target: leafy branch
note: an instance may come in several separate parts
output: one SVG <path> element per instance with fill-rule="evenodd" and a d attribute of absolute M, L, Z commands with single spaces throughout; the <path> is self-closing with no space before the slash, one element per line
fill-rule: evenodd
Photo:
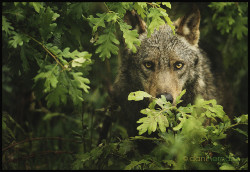
<path fill-rule="evenodd" d="M 173 131 L 178 131 L 182 129 L 186 122 L 190 119 L 195 118 L 204 122 L 207 119 L 211 118 L 213 122 L 217 122 L 216 118 L 221 119 L 224 123 L 224 127 L 218 130 L 219 125 L 213 125 L 214 134 L 221 135 L 227 130 L 240 124 L 247 124 L 248 115 L 243 115 L 240 117 L 235 119 L 237 123 L 232 125 L 228 117 L 223 110 L 223 106 L 217 105 L 215 100 L 210 100 L 206 101 L 202 99 L 198 98 L 195 105 L 190 104 L 185 107 L 176 107 L 182 101 L 181 98 L 185 93 L 187 91 L 183 90 L 180 95 L 176 99 L 175 105 L 171 105 L 171 103 L 167 102 L 165 97 L 163 96 L 160 98 L 155 98 L 147 93 L 142 91 L 132 92 L 129 94 L 128 99 L 129 100 L 139 101 L 145 98 L 151 98 L 152 102 L 150 103 L 148 108 L 141 110 L 141 113 L 148 116 L 139 119 L 136 123 L 143 123 L 136 128 L 139 130 L 139 136 L 148 131 L 148 135 L 157 130 L 163 133 L 166 132 L 166 128 L 171 127 Z M 155 108 L 156 104 L 161 108 Z M 176 125 L 176 118 L 173 116 L 176 116 L 178 122 Z"/>
<path fill-rule="evenodd" d="M 123 21 L 123 17 L 127 9 L 128 10 L 136 10 L 139 15 L 144 19 L 145 18 L 147 22 L 148 28 L 148 37 L 153 33 L 154 29 L 159 29 L 159 26 L 165 24 L 165 21 L 160 17 L 164 17 L 167 22 L 170 26 L 174 33 L 174 27 L 171 21 L 166 12 L 166 10 L 160 7 L 159 3 L 136 2 L 136 3 L 119 3 L 114 4 L 112 3 L 104 2 L 104 5 L 107 11 L 107 12 L 101 14 L 99 13 L 96 14 L 97 17 L 93 17 L 91 14 L 87 19 L 92 29 L 92 33 L 95 38 L 93 42 L 95 42 L 94 45 L 98 46 L 95 53 L 100 53 L 100 59 L 104 60 L 111 57 L 111 54 L 117 55 L 119 48 L 117 47 L 120 43 L 116 38 L 115 33 L 117 29 L 114 27 L 118 24 L 121 31 L 122 31 L 124 39 L 128 49 L 135 53 L 136 51 L 136 46 L 140 46 L 139 34 L 138 34 L 136 29 L 132 30 L 131 31 L 132 27 Z M 98 28 L 102 28 L 102 30 L 97 33 L 102 33 L 101 35 L 97 36 L 96 32 L 97 32 Z M 171 7 L 170 3 L 161 3 L 169 8 Z M 152 6 L 147 11 L 147 4 L 149 4 Z"/>
<path fill-rule="evenodd" d="M 53 58 L 57 63 L 58 64 L 62 67 L 63 70 L 67 69 L 60 63 L 60 62 L 55 55 L 52 54 L 54 53 L 52 53 L 40 42 L 34 38 L 27 34 L 24 34 L 27 36 L 37 43 L 42 46 L 42 47 L 46 52 L 50 54 L 51 58 L 52 56 Z"/>

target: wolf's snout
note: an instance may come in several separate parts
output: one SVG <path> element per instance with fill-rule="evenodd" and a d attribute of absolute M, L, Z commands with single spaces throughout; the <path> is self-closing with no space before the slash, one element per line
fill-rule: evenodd
<path fill-rule="evenodd" d="M 165 96 L 167 101 L 170 101 L 168 102 L 173 103 L 173 96 L 169 93 L 163 93 L 161 94 L 159 94 L 155 97 L 160 98 L 161 96 L 161 95 Z"/>

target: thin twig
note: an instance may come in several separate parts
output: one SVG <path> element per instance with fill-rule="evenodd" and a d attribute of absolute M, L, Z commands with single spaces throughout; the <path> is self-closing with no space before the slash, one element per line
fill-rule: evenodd
<path fill-rule="evenodd" d="M 20 158 L 9 160 L 2 163 L 4 164 L 17 161 L 22 160 L 23 160 L 27 159 L 32 158 L 38 155 L 46 155 L 51 153 L 56 154 L 64 154 L 62 153 L 74 154 L 74 152 L 64 151 L 52 151 L 48 150 L 50 151 L 45 151 L 37 153 L 34 153 L 27 156 L 24 156 Z"/>
<path fill-rule="evenodd" d="M 29 35 L 25 34 L 27 36 L 37 43 L 42 46 L 44 50 L 52 56 L 57 63 L 58 64 L 63 68 L 64 71 L 66 69 L 60 62 L 55 55 L 52 54 L 42 43 L 38 41 L 34 38 Z"/>
<path fill-rule="evenodd" d="M 110 11 L 106 3 L 104 2 L 105 7 L 107 8 L 108 12 L 110 12 Z"/>
<path fill-rule="evenodd" d="M 2 149 L 2 152 L 7 150 L 11 148 L 16 146 L 17 145 L 27 142 L 41 140 L 47 140 L 45 139 L 50 140 L 59 140 L 70 141 L 78 143 L 77 142 L 77 141 L 71 139 L 67 139 L 58 137 L 40 137 L 36 138 L 31 138 L 18 142 L 8 146 L 8 147 Z"/>

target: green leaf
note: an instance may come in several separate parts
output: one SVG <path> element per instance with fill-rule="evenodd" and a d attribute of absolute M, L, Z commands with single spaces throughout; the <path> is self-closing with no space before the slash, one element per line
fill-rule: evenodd
<path fill-rule="evenodd" d="M 167 13 L 162 11 L 161 12 L 162 14 L 167 22 L 167 23 L 170 27 L 173 32 L 174 35 L 175 33 L 175 25 L 174 27 L 173 23 L 170 18 L 169 18 Z"/>
<path fill-rule="evenodd" d="M 134 8 L 137 12 L 142 18 L 143 20 L 146 16 L 145 13 L 146 13 L 145 9 L 147 6 L 148 5 L 144 2 L 137 2 L 134 4 Z"/>
<path fill-rule="evenodd" d="M 103 152 L 103 147 L 97 147 L 93 149 L 92 149 L 90 153 L 91 157 L 91 159 L 95 159 L 94 160 L 100 157 L 100 156 Z"/>
<path fill-rule="evenodd" d="M 90 83 L 89 79 L 82 77 L 83 74 L 81 72 L 77 72 L 73 73 L 75 72 L 71 72 L 69 73 L 73 76 L 74 80 L 72 82 L 76 87 L 81 88 L 82 88 L 84 92 L 88 93 L 88 89 L 91 88 L 87 85 L 85 85 Z"/>
<path fill-rule="evenodd" d="M 164 5 L 169 8 L 171 9 L 171 3 L 169 2 L 162 2 L 162 5 Z"/>
<path fill-rule="evenodd" d="M 236 22 L 235 24 L 232 32 L 233 36 L 237 35 L 236 36 L 239 41 L 240 40 L 242 39 L 243 35 L 248 35 L 248 26 L 247 28 L 248 17 L 237 17 Z"/>
<path fill-rule="evenodd" d="M 48 107 L 50 108 L 52 105 L 59 106 L 60 102 L 62 102 L 65 106 L 67 99 L 67 95 L 68 91 L 67 88 L 61 85 L 58 85 L 53 91 L 46 96 L 47 104 Z"/>
<path fill-rule="evenodd" d="M 40 24 L 39 31 L 40 33 L 43 41 L 46 42 L 47 42 L 48 39 L 51 38 L 51 37 L 53 33 L 56 28 L 57 24 L 55 23 L 53 23 L 60 15 L 56 13 L 49 7 L 44 11 L 45 10 L 40 10 L 39 17 L 39 26 Z"/>
<path fill-rule="evenodd" d="M 119 23 L 121 31 L 123 32 L 123 36 L 125 40 L 125 44 L 126 43 L 128 48 L 134 53 L 138 50 L 136 50 L 136 45 L 139 46 L 140 46 L 141 42 L 138 38 L 139 37 L 139 33 L 138 35 L 137 30 L 130 30 L 132 27 L 124 22 L 122 21 L 119 22 Z"/>
<path fill-rule="evenodd" d="M 148 23 L 147 21 L 148 28 L 148 32 L 147 36 L 150 37 L 150 35 L 154 32 L 155 28 L 157 30 L 159 30 L 159 28 L 160 26 L 165 24 L 164 20 L 160 18 L 162 17 L 160 16 L 163 16 L 160 10 L 156 8 L 150 8 L 149 13 L 147 17 L 150 18 L 151 18 L 151 22 Z"/>
<path fill-rule="evenodd" d="M 60 50 L 59 54 L 60 52 L 60 55 L 66 58 L 71 58 L 75 60 L 76 59 L 80 60 L 81 61 L 80 59 L 77 58 L 82 58 L 86 60 L 88 59 L 90 62 L 90 57 L 93 55 L 91 54 L 86 51 L 80 52 L 76 50 L 71 53 L 69 52 L 70 48 L 69 49 L 68 47 L 64 49 L 62 53 Z"/>
<path fill-rule="evenodd" d="M 90 17 L 87 18 L 89 21 L 93 26 L 93 32 L 92 32 L 93 34 L 97 31 L 98 27 L 104 27 L 105 29 L 105 20 L 107 13 L 102 13 L 104 14 L 97 13 L 96 16 L 97 14 L 98 18 L 94 18 L 91 14 Z"/>
<path fill-rule="evenodd" d="M 81 57 L 80 58 L 74 59 L 72 62 L 72 67 L 82 66 L 82 64 L 87 60 L 85 58 Z"/>
<path fill-rule="evenodd" d="M 221 167 L 220 166 L 219 170 L 235 170 L 235 168 L 231 165 L 227 163 L 223 163 Z"/>
<path fill-rule="evenodd" d="M 70 48 L 68 48 L 68 47 L 63 50 L 63 53 L 57 46 L 53 46 L 53 45 L 49 43 L 44 46 L 57 57 L 64 65 L 65 66 L 69 66 L 69 65 L 68 61 L 63 58 L 69 58 L 74 59 L 70 62 L 72 62 L 72 67 L 82 67 L 86 64 L 92 63 L 90 58 L 92 55 L 85 51 L 81 52 L 80 52 L 76 50 L 71 53 L 69 52 Z"/>
<path fill-rule="evenodd" d="M 156 122 L 155 118 L 152 118 L 151 122 L 148 129 L 148 134 L 151 134 L 151 132 L 155 132 L 157 127 L 157 120 Z"/>
<path fill-rule="evenodd" d="M 76 19 L 80 19 L 83 15 L 83 13 L 89 11 L 91 4 L 91 2 L 84 2 L 86 3 L 78 2 L 76 3 L 75 1 L 73 4 L 72 2 L 69 6 L 69 10 L 70 16 L 72 13 L 72 17 L 76 17 Z"/>
<path fill-rule="evenodd" d="M 183 101 L 181 100 L 180 100 L 182 96 L 186 93 L 186 92 L 185 88 L 180 94 L 180 95 L 176 97 L 176 102 L 175 100 L 176 104 L 178 104 Z"/>
<path fill-rule="evenodd" d="M 132 148 L 134 148 L 134 143 L 133 142 L 128 140 L 124 140 L 121 144 L 118 145 L 120 145 L 119 152 L 120 154 L 124 155 L 128 152 L 131 151 Z"/>
<path fill-rule="evenodd" d="M 52 51 L 52 55 L 53 53 L 64 65 L 67 64 L 69 63 L 64 59 L 63 60 L 62 53 L 62 52 L 57 46 L 53 46 L 53 44 L 49 44 L 51 43 L 45 45 L 45 46 L 51 53 Z"/>
<path fill-rule="evenodd" d="M 4 31 L 9 35 L 12 31 L 13 30 L 15 29 L 12 27 L 10 22 L 8 22 L 6 18 L 4 17 L 6 16 L 2 16 L 2 30 Z"/>
<path fill-rule="evenodd" d="M 161 98 L 156 99 L 156 103 L 163 109 L 166 105 L 171 106 L 171 103 L 167 101 L 165 96 L 161 95 Z"/>
<path fill-rule="evenodd" d="M 74 104 L 74 105 L 78 105 L 84 100 L 82 95 L 82 91 L 77 88 L 78 87 L 74 85 L 76 84 L 70 83 L 69 86 L 69 95 L 70 95 L 72 100 Z"/>
<path fill-rule="evenodd" d="M 113 13 L 107 13 L 105 17 L 105 20 L 108 22 L 112 22 L 110 21 L 116 22 L 118 18 L 118 17 L 117 13 L 115 13 L 111 12 Z"/>
<path fill-rule="evenodd" d="M 151 98 L 149 97 L 153 97 L 151 95 L 143 91 L 137 91 L 135 92 L 131 92 L 128 96 L 128 100 L 131 100 L 138 101 L 142 100 L 146 97 Z"/>
<path fill-rule="evenodd" d="M 248 133 L 247 132 L 242 130 L 238 128 L 234 129 L 232 130 L 234 130 L 241 134 L 246 135 L 244 136 L 248 137 Z"/>
<path fill-rule="evenodd" d="M 79 105 L 83 100 L 83 95 L 82 88 L 87 89 L 89 88 L 84 82 L 88 83 L 90 81 L 86 78 L 81 77 L 82 73 L 80 72 L 76 72 L 78 73 L 73 72 L 63 71 L 60 76 L 60 84 L 68 88 L 68 93 L 70 97 L 74 104 L 75 105 Z M 61 97 L 61 100 L 63 103 L 66 102 L 66 97 Z M 67 90 L 58 90 L 64 92 Z M 58 98 L 57 101 L 59 101 Z"/>
<path fill-rule="evenodd" d="M 151 109 L 155 109 L 155 105 L 158 104 L 155 102 L 159 99 L 153 99 L 150 103 L 148 107 Z"/>
<path fill-rule="evenodd" d="M 151 162 L 144 159 L 140 161 L 131 161 L 131 163 L 130 164 L 126 166 L 124 170 L 129 170 L 134 169 L 138 166 L 142 164 L 148 164 Z"/>
<path fill-rule="evenodd" d="M 46 72 L 39 72 L 39 74 L 34 77 L 34 82 L 36 82 L 41 79 L 45 79 L 44 87 L 44 91 L 45 93 L 49 92 L 52 88 L 56 88 L 58 81 L 57 79 L 58 75 L 59 67 L 52 64 L 53 65 L 49 65 L 45 66 Z"/>
<path fill-rule="evenodd" d="M 208 111 L 209 109 L 210 111 L 215 113 L 215 117 L 219 117 L 220 119 L 224 119 L 223 118 L 225 114 L 224 110 L 223 112 L 223 107 L 220 105 L 215 105 L 212 107 L 208 107 Z"/>
<path fill-rule="evenodd" d="M 62 55 L 63 57 L 68 58 L 72 57 L 72 54 L 69 52 L 70 48 L 68 47 L 64 49 L 62 53 Z"/>
<path fill-rule="evenodd" d="M 40 13 L 40 9 L 44 8 L 43 7 L 43 6 L 42 2 L 30 2 L 31 6 L 32 4 L 34 8 L 37 13 Z"/>
<path fill-rule="evenodd" d="M 161 114 L 159 114 L 156 119 L 157 122 L 160 130 L 162 132 L 166 132 L 166 128 L 169 127 L 169 123 L 167 118 L 165 118 L 167 117 Z"/>
<path fill-rule="evenodd" d="M 111 53 L 115 55 L 119 54 L 118 53 L 119 48 L 115 45 L 118 45 L 120 42 L 117 40 L 115 35 L 114 34 L 114 30 L 113 28 L 109 28 L 105 30 L 105 33 L 100 36 L 95 44 L 95 45 L 99 45 L 95 52 L 98 53 L 100 53 L 100 57 L 104 62 L 105 58 L 109 58 L 111 57 Z"/>
<path fill-rule="evenodd" d="M 82 168 L 84 162 L 89 161 L 87 160 L 91 159 L 91 154 L 88 152 L 83 154 L 81 153 L 77 154 L 76 157 L 76 161 L 74 161 L 74 164 L 73 162 L 72 166 L 74 170 L 78 170 Z"/>
<path fill-rule="evenodd" d="M 17 48 L 17 45 L 22 46 L 23 44 L 23 42 L 29 42 L 29 38 L 28 38 L 25 36 L 21 34 L 14 32 L 14 36 L 11 37 L 9 43 L 9 44 L 15 48 Z"/>
<path fill-rule="evenodd" d="M 231 25 L 235 23 L 235 21 L 232 17 L 231 15 L 228 19 L 229 25 Z"/>
<path fill-rule="evenodd" d="M 165 132 L 166 131 L 166 127 L 169 127 L 169 123 L 167 118 L 162 114 L 158 111 L 154 109 L 145 108 L 147 109 L 142 109 L 140 112 L 143 114 L 147 115 L 147 117 L 140 118 L 137 122 L 138 123 L 142 123 L 141 125 L 137 127 L 137 130 L 139 130 L 139 135 L 140 135 L 148 131 L 148 134 L 152 134 L 151 133 L 156 131 L 157 127 L 157 123 L 161 132 Z"/>
<path fill-rule="evenodd" d="M 147 130 L 149 130 L 149 127 L 151 122 L 151 118 L 149 115 L 148 117 L 144 117 L 139 119 L 137 122 L 138 123 L 143 123 L 141 125 L 137 127 L 138 132 L 139 130 L 139 135 L 141 135 L 146 132 L 146 131 L 151 132 Z"/>
<path fill-rule="evenodd" d="M 150 113 L 152 111 L 148 108 L 144 109 L 143 108 L 140 112 L 140 113 L 145 114 L 146 114 L 146 115 Z"/>
<path fill-rule="evenodd" d="M 193 111 L 193 109 L 191 105 L 190 106 L 182 107 L 182 106 L 178 108 L 178 111 L 184 113 L 192 113 Z"/>
<path fill-rule="evenodd" d="M 241 115 L 241 116 L 236 118 L 236 122 L 239 123 L 248 123 L 248 114 L 243 114 L 245 115 Z"/>
<path fill-rule="evenodd" d="M 17 7 L 18 8 L 15 7 L 13 8 L 11 9 L 13 10 L 8 10 L 8 13 L 13 14 L 11 15 L 15 16 L 16 21 L 19 22 L 24 20 L 25 18 L 26 20 L 25 12 L 24 14 L 25 10 L 23 8 Z"/>
<path fill-rule="evenodd" d="M 106 3 L 108 7 L 111 11 L 115 11 L 120 18 L 122 18 L 126 12 L 126 10 L 130 10 L 128 11 L 132 10 L 132 8 L 133 2 L 119 2 L 121 3 L 113 2 L 106 2 Z"/>
<path fill-rule="evenodd" d="M 184 118 L 179 118 L 180 122 L 181 121 L 178 125 L 173 128 L 174 131 L 176 131 L 180 130 L 183 126 L 184 122 L 185 124 L 186 118 L 187 117 L 182 117 Z"/>

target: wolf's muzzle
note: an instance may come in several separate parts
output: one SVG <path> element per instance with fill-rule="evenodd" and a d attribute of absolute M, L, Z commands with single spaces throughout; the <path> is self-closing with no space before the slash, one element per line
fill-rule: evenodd
<path fill-rule="evenodd" d="M 169 101 L 172 105 L 173 101 L 173 96 L 171 94 L 167 93 L 164 93 L 160 94 L 159 94 L 155 97 L 160 98 L 161 96 L 161 95 L 165 96 L 167 101 Z"/>

